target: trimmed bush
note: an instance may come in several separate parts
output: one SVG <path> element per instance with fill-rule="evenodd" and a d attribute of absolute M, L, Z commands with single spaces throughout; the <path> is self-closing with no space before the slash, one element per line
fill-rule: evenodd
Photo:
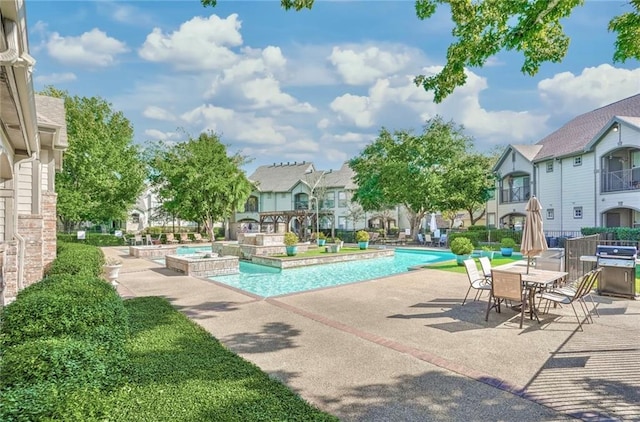
<path fill-rule="evenodd" d="M 39 283 L 30 286 L 19 293 L 16 301 L 4 308 L 2 318 L 0 345 L 6 347 L 17 345 L 26 341 L 58 337 L 68 337 L 97 343 L 106 352 L 120 352 L 127 337 L 126 315 L 122 301 L 113 287 L 100 278 L 60 275 L 48 277 Z"/>
<path fill-rule="evenodd" d="M 77 233 L 57 233 L 57 240 L 61 242 L 85 244 L 101 247 L 110 246 L 120 246 L 125 245 L 125 240 L 121 237 L 109 234 L 95 233 L 86 233 L 86 239 L 77 239 Z"/>
<path fill-rule="evenodd" d="M 467 238 L 463 237 L 458 237 L 452 240 L 450 244 L 450 248 L 453 254 L 458 255 L 468 255 L 472 253 L 474 246 L 471 241 Z"/>
<path fill-rule="evenodd" d="M 105 261 L 104 255 L 101 250 L 95 247 L 88 245 L 62 242 L 58 244 L 57 253 L 57 257 L 45 271 L 45 276 L 60 274 L 87 276 L 94 276 L 99 277 L 102 273 L 102 266 Z"/>

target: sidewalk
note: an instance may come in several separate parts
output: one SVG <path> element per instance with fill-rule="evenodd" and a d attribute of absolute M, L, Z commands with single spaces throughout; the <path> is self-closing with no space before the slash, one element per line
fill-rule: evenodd
<path fill-rule="evenodd" d="M 488 323 L 484 321 L 486 300 L 460 305 L 468 286 L 466 275 L 434 270 L 412 271 L 402 275 L 332 288 L 266 299 L 258 298 L 210 281 L 180 275 L 148 260 L 125 258 L 118 289 L 123 297 L 162 296 L 234 351 L 282 381 L 308 401 L 346 421 L 410 421 L 493 420 L 552 421 L 578 418 L 589 421 L 610 420 L 640 420 L 640 302 L 596 296 L 601 316 L 579 333 L 571 308 L 555 310 L 540 323 L 526 319 L 522 331 L 515 311 L 491 312 Z M 123 248 L 104 248 L 106 254 L 124 254 Z"/>

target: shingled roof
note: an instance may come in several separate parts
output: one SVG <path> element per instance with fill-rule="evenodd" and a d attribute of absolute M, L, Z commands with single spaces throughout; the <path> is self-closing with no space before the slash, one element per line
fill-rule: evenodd
<path fill-rule="evenodd" d="M 628 119 L 631 118 L 640 117 L 640 93 L 636 95 L 580 115 L 571 120 L 560 128 L 543 139 L 536 144 L 543 146 L 534 159 L 538 161 L 552 157 L 559 157 L 578 153 L 584 150 L 585 148 L 610 120 L 617 116 L 624 116 Z"/>
<path fill-rule="evenodd" d="M 307 180 L 309 172 L 320 173 L 322 170 L 316 170 L 314 164 L 310 162 L 292 163 L 275 163 L 271 165 L 263 166 L 258 167 L 248 179 L 259 183 L 258 189 L 263 192 L 289 192 L 298 182 Z M 333 188 L 356 189 L 357 187 L 353 181 L 354 172 L 345 162 L 340 169 L 326 171 L 323 179 L 323 185 L 329 188 Z"/>
<path fill-rule="evenodd" d="M 60 129 L 59 139 L 58 141 L 60 145 L 67 145 L 67 136 L 66 117 L 64 103 L 64 99 L 35 94 L 36 110 L 38 123 L 51 126 L 58 126 Z"/>

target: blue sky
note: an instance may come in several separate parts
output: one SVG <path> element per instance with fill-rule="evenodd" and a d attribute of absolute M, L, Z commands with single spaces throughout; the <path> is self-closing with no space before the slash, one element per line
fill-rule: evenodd
<path fill-rule="evenodd" d="M 492 57 L 486 67 L 469 69 L 468 83 L 440 104 L 433 103 L 431 94 L 411 83 L 416 74 L 433 72 L 444 65 L 452 24 L 444 8 L 427 22 L 416 19 L 412 1 L 317 2 L 312 11 L 285 12 L 276 1 L 220 1 L 216 8 L 203 8 L 199 1 L 26 1 L 31 53 L 37 60 L 34 77 L 36 91 L 50 84 L 73 95 L 103 97 L 132 122 L 137 143 L 160 139 L 177 142 L 206 130 L 216 131 L 232 152 L 241 152 L 254 160 L 245 167 L 250 174 L 255 167 L 276 162 L 313 161 L 319 169 L 338 168 L 377 136 L 380 128 L 420 130 L 425 120 L 438 114 L 465 127 L 479 151 L 488 151 L 500 145 L 534 143 L 577 115 L 640 92 L 640 64 L 637 60 L 615 65 L 612 61 L 614 38 L 606 29 L 610 18 L 629 9 L 625 1 L 588 1 L 567 19 L 564 26 L 572 41 L 563 63 L 545 64 L 534 78 L 520 74 L 522 56 L 508 51 Z"/>

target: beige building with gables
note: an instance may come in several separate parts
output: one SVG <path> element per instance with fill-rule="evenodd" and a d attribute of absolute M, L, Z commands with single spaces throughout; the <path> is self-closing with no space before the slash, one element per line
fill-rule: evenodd
<path fill-rule="evenodd" d="M 0 266 L 0 306 L 11 302 L 22 288 L 41 280 L 44 268 L 56 257 L 56 213 L 55 172 L 61 168 L 63 151 L 67 148 L 67 139 L 64 102 L 60 99 L 34 95 L 32 72 L 35 61 L 29 54 L 24 0 L 1 0 L 0 5 Z"/>

